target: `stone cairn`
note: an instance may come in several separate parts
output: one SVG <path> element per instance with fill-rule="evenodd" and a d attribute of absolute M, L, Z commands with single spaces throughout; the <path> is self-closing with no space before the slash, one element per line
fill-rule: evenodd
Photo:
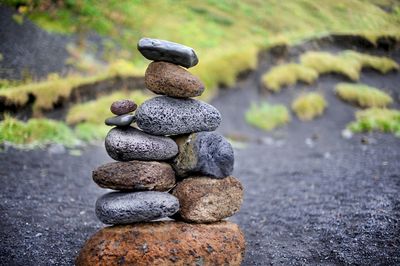
<path fill-rule="evenodd" d="M 233 170 L 234 156 L 232 147 L 224 137 L 214 131 L 220 125 L 221 117 L 219 111 L 209 104 L 190 98 L 202 95 L 205 87 L 200 80 L 185 69 L 195 66 L 198 62 L 197 56 L 192 48 L 175 43 L 156 39 L 142 38 L 137 47 L 144 57 L 152 61 L 146 71 L 145 80 L 146 87 L 153 92 L 161 95 L 145 101 L 139 108 L 132 100 L 121 100 L 113 103 L 110 109 L 116 116 L 106 120 L 105 124 L 116 127 L 111 129 L 105 140 L 105 147 L 110 157 L 117 161 L 102 165 L 93 171 L 93 179 L 100 187 L 117 190 L 104 195 L 97 200 L 95 210 L 100 221 L 114 226 L 104 228 L 95 234 L 85 243 L 76 261 L 76 265 L 240 265 L 244 254 L 245 242 L 243 234 L 236 224 L 222 220 L 238 212 L 243 200 L 243 188 L 239 180 L 231 176 Z M 155 220 L 168 217 L 173 219 Z M 137 127 L 130 126 L 136 122 Z"/>

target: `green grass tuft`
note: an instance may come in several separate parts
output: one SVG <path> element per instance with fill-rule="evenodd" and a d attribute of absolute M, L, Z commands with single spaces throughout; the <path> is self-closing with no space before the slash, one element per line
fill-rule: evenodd
<path fill-rule="evenodd" d="M 308 93 L 304 95 L 299 96 L 298 98 L 293 101 L 292 106 L 293 111 L 296 113 L 297 117 L 301 120 L 306 121 L 314 119 L 314 118 L 322 115 L 324 111 L 327 106 L 327 103 L 322 95 L 318 93 L 312 92 L 313 93 Z"/>
<path fill-rule="evenodd" d="M 111 104 L 115 101 L 123 99 L 130 99 L 134 101 L 139 105 L 152 96 L 140 90 L 135 90 L 129 93 L 127 92 L 116 92 L 112 94 L 98 98 L 98 99 L 83 103 L 72 106 L 69 110 L 66 118 L 66 122 L 71 125 L 74 125 L 82 122 L 86 122 L 94 124 L 103 124 L 105 119 L 111 116 L 115 116 L 111 113 L 110 108 Z"/>
<path fill-rule="evenodd" d="M 356 121 L 350 123 L 347 127 L 352 131 L 356 133 L 376 131 L 380 131 L 386 133 L 393 133 L 400 138 L 400 111 L 395 109 L 373 108 L 368 109 L 359 111 L 356 112 Z"/>
<path fill-rule="evenodd" d="M 353 51 L 346 51 L 341 54 L 344 58 L 352 58 L 360 62 L 360 63 L 362 67 L 371 68 L 376 70 L 384 74 L 388 73 L 390 71 L 399 69 L 399 65 L 393 60 L 387 57 L 374 56 Z"/>
<path fill-rule="evenodd" d="M 105 138 L 107 134 L 110 129 L 110 127 L 103 124 L 96 124 L 84 122 L 82 123 L 77 124 L 74 130 L 76 137 L 83 141 L 88 142 L 92 141 L 93 140 L 101 140 Z"/>
<path fill-rule="evenodd" d="M 309 84 L 313 83 L 318 77 L 318 73 L 314 69 L 298 64 L 292 63 L 288 63 L 290 64 L 285 64 L 274 67 L 269 71 L 262 76 L 261 81 L 265 88 L 274 92 L 279 92 L 282 86 L 289 85 L 287 86 L 294 85 L 298 81 L 302 81 Z"/>
<path fill-rule="evenodd" d="M 320 74 L 331 73 L 335 73 L 342 74 L 346 76 L 351 80 L 356 81 L 359 79 L 360 71 L 362 66 L 360 62 L 356 59 L 351 57 L 343 57 L 325 52 L 317 52 L 311 51 L 305 53 L 301 55 L 300 60 L 301 64 L 315 70 Z"/>
<path fill-rule="evenodd" d="M 63 144 L 67 146 L 75 146 L 80 141 L 75 136 L 72 130 L 62 122 L 48 119 L 31 119 L 27 122 L 25 122 L 6 116 L 4 120 L 0 122 L 0 143 L 7 141 L 16 144 L 31 144 L 36 145 L 55 142 Z"/>
<path fill-rule="evenodd" d="M 336 93 L 339 97 L 345 101 L 349 102 L 354 103 L 361 107 L 385 107 L 393 102 L 392 97 L 386 93 L 376 88 L 362 84 L 342 83 L 338 83 L 335 88 Z"/>
<path fill-rule="evenodd" d="M 283 105 L 273 105 L 266 102 L 263 102 L 259 104 L 252 103 L 250 107 L 245 114 L 245 118 L 247 122 L 251 125 L 264 130 L 269 131 L 277 127 L 284 125 L 290 121 L 290 115 L 288 109 Z"/>

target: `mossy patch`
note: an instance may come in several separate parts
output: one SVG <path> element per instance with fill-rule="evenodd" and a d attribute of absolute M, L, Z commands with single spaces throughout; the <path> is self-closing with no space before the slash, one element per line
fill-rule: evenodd
<path fill-rule="evenodd" d="M 397 70 L 399 69 L 399 65 L 393 60 L 387 57 L 379 56 L 374 56 L 362 53 L 360 53 L 353 51 L 346 51 L 342 53 L 341 52 L 341 57 L 348 58 L 352 58 L 356 60 L 361 64 L 362 68 L 371 68 L 376 70 L 384 74 L 388 73 L 390 71 Z"/>
<path fill-rule="evenodd" d="M 273 67 L 273 68 L 262 76 L 261 81 L 264 87 L 274 92 L 279 92 L 282 86 L 288 86 L 296 84 L 296 82 L 301 81 L 310 84 L 314 82 L 318 77 L 318 72 L 311 68 L 298 64 L 292 63 L 288 63 L 290 64 L 285 64 Z"/>
<path fill-rule="evenodd" d="M 123 99 L 130 99 L 139 105 L 151 97 L 150 93 L 146 93 L 140 90 L 134 90 L 129 93 L 125 91 L 112 93 L 112 94 L 98 98 L 98 99 L 75 105 L 70 108 L 67 114 L 66 121 L 69 124 L 74 125 L 82 122 L 86 122 L 99 125 L 99 124 L 103 124 L 105 119 L 111 116 L 115 116 L 111 113 L 110 108 L 111 104 L 115 101 Z"/>
<path fill-rule="evenodd" d="M 290 115 L 288 109 L 284 105 L 276 104 L 278 105 L 273 105 L 266 102 L 263 102 L 258 104 L 252 103 L 250 107 L 245 114 L 245 118 L 248 123 L 253 126 L 264 130 L 269 131 L 277 127 L 284 125 L 290 121 Z"/>
<path fill-rule="evenodd" d="M 356 112 L 356 121 L 350 123 L 347 127 L 352 131 L 356 133 L 366 132 L 377 131 L 388 133 L 392 133 L 399 137 L 400 137 L 400 111 L 395 109 L 375 108 L 371 108 L 363 110 Z"/>
<path fill-rule="evenodd" d="M 346 76 L 350 79 L 356 81 L 359 79 L 360 72 L 362 65 L 357 59 L 350 57 L 343 57 L 329 53 L 325 52 L 320 52 L 310 51 L 301 55 L 300 60 L 301 64 L 305 66 L 313 69 L 320 74 L 332 73 L 336 73 L 341 74 Z"/>
<path fill-rule="evenodd" d="M 297 117 L 301 120 L 306 121 L 314 119 L 314 118 L 322 115 L 324 111 L 327 106 L 327 102 L 326 101 L 322 95 L 318 93 L 312 92 L 313 93 L 308 93 L 300 96 L 293 101 L 292 106 L 293 111 L 296 113 Z"/>
<path fill-rule="evenodd" d="M 392 97 L 388 94 L 376 88 L 368 86 L 364 84 L 340 83 L 335 86 L 335 91 L 338 96 L 345 101 L 350 102 L 356 104 L 361 107 L 385 107 L 392 103 L 393 101 Z"/>
<path fill-rule="evenodd" d="M 79 141 L 74 134 L 73 130 L 67 126 L 63 122 L 47 119 L 31 119 L 27 122 L 25 122 L 6 116 L 4 120 L 0 122 L 0 143 L 7 141 L 16 144 L 31 144 L 36 145 L 54 142 L 63 144 L 67 146 L 75 146 Z"/>

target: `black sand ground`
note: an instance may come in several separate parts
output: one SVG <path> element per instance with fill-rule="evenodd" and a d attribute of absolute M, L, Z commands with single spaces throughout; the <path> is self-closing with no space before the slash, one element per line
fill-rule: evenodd
<path fill-rule="evenodd" d="M 338 100 L 333 93 L 333 86 L 345 78 L 333 75 L 324 76 L 314 85 L 310 87 L 299 85 L 294 88 L 286 88 L 278 95 L 266 95 L 260 92 L 258 81 L 261 74 L 270 66 L 272 58 L 264 58 L 261 62 L 259 69 L 237 84 L 237 88 L 223 92 L 212 102 L 223 113 L 223 122 L 219 131 L 225 134 L 248 140 L 236 150 L 235 176 L 239 177 L 245 188 L 245 200 L 241 211 L 229 220 L 239 223 L 245 234 L 247 241 L 247 251 L 243 265 L 292 264 L 320 264 L 399 265 L 400 261 L 400 139 L 384 134 L 358 135 L 350 139 L 342 139 L 340 132 L 352 118 L 355 108 Z M 80 248 L 88 237 L 103 226 L 94 215 L 94 201 L 105 192 L 91 181 L 91 169 L 109 160 L 102 146 L 92 146 L 84 149 L 82 155 L 78 157 L 67 154 L 51 154 L 45 150 L 19 151 L 11 148 L 0 154 L 0 179 L 3 184 L 0 188 L 0 265 L 71 265 Z M 266 133 L 252 128 L 245 123 L 243 116 L 251 101 L 267 98 L 272 102 L 289 103 L 299 92 L 315 90 L 323 91 L 330 105 L 323 117 L 306 123 L 293 118 L 290 124 L 272 133 Z M 399 107 L 398 87 L 400 75 L 394 72 L 383 76 L 371 70 L 363 71 L 362 82 L 383 88 L 395 97 L 395 107 Z M 390 55 L 400 62 L 399 52 Z M 329 47 L 334 50 L 341 47 Z"/>

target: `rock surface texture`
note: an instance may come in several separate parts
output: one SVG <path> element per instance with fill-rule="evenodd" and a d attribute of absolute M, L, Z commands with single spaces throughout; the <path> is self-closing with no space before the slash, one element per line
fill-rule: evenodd
<path fill-rule="evenodd" d="M 179 209 L 179 203 L 177 198 L 170 194 L 163 192 L 147 191 L 145 192 L 126 193 L 122 192 L 112 192 L 104 195 L 96 201 L 96 214 L 100 221 L 106 224 L 127 224 L 137 222 L 144 222 L 167 217 L 176 213 Z"/>
<path fill-rule="evenodd" d="M 144 102 L 136 111 L 137 124 L 139 128 L 148 133 L 154 135 L 176 135 L 204 131 L 213 131 L 218 127 L 221 121 L 221 116 L 218 110 L 214 107 L 204 102 L 192 99 L 180 99 L 164 96 L 158 96 Z"/>
<path fill-rule="evenodd" d="M 137 104 L 131 100 L 125 99 L 124 100 L 120 100 L 113 102 L 110 108 L 110 110 L 113 114 L 117 115 L 121 115 L 129 113 L 135 111 L 137 108 Z"/>
<path fill-rule="evenodd" d="M 231 216 L 239 210 L 243 200 L 243 188 L 239 180 L 233 177 L 229 177 L 222 179 L 214 179 L 206 177 L 196 177 L 185 179 L 177 184 L 172 193 L 175 196 L 179 199 L 180 204 L 179 217 L 188 222 L 205 223 L 215 222 L 225 218 Z"/>
<path fill-rule="evenodd" d="M 168 41 L 156 39 L 146 38 L 141 38 L 138 43 L 138 49 L 144 57 L 150 60 L 159 61 L 164 61 L 168 62 L 188 68 L 195 66 L 199 61 L 195 52 L 192 48 L 184 45 Z"/>
<path fill-rule="evenodd" d="M 204 90 L 204 86 L 202 82 L 195 76 L 183 68 L 174 64 L 166 62 L 152 62 L 148 67 L 145 74 L 145 82 L 146 88 L 152 91 L 157 94 L 161 94 L 173 97 L 180 97 L 180 98 L 200 96 Z"/>
<path fill-rule="evenodd" d="M 179 222 L 164 222 L 142 223 L 133 225 L 106 227 L 95 234 L 87 241 L 77 257 L 76 262 L 76 266 L 99 265 L 199 265 L 226 265 L 239 266 L 244 256 L 245 244 L 244 235 L 236 224 L 228 222 L 221 222 L 213 224 L 190 224 Z"/>
<path fill-rule="evenodd" d="M 115 162 L 104 164 L 93 171 L 92 176 L 96 184 L 103 188 L 107 188 L 117 190 L 127 190 L 136 191 L 145 190 L 166 191 L 172 188 L 175 184 L 175 173 L 169 164 L 155 161 L 131 161 L 127 162 Z"/>
<path fill-rule="evenodd" d="M 166 160 L 175 156 L 178 152 L 178 148 L 175 142 L 170 138 L 162 136 L 155 136 L 147 134 L 133 127 L 129 127 L 125 128 L 112 128 L 105 139 L 105 145 L 107 152 L 111 158 L 119 161 L 142 160 Z"/>
<path fill-rule="evenodd" d="M 201 132 L 180 136 L 174 139 L 178 145 L 179 151 L 178 155 L 173 160 L 172 165 L 178 177 L 185 177 L 189 175 L 200 175 L 211 176 L 217 178 L 223 178 L 232 174 L 234 165 L 234 152 L 230 143 L 221 135 L 215 132 Z"/>

